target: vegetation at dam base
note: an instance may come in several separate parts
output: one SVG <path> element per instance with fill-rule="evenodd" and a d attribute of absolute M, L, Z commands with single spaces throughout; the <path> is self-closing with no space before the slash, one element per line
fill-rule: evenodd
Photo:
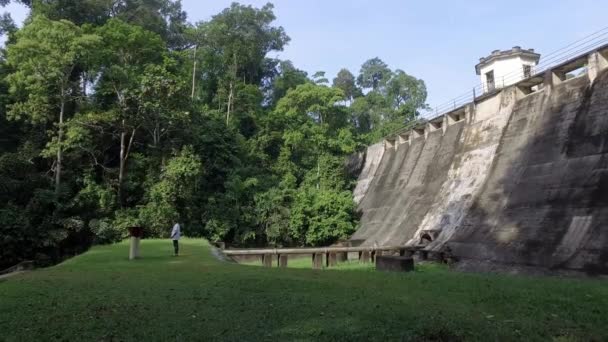
<path fill-rule="evenodd" d="M 310 76 L 287 61 L 268 56 L 283 49 L 290 39 L 282 27 L 274 25 L 273 5 L 256 8 L 234 4 L 204 23 L 190 24 L 178 1 L 123 1 L 109 9 L 109 1 L 19 1 L 31 8 L 31 15 L 19 29 L 6 14 L 0 24 L 7 39 L 0 63 L 0 270 L 25 259 L 35 259 L 39 264 L 52 263 L 96 243 L 107 243 L 124 239 L 128 226 L 143 225 L 148 236 L 165 236 L 174 220 L 182 221 L 185 234 L 242 245 L 323 245 L 352 234 L 358 221 L 352 197 L 353 181 L 343 169 L 345 156 L 415 117 L 418 111 L 425 108 L 426 90 L 424 83 L 400 70 L 392 70 L 377 57 L 364 62 L 357 77 L 344 68 L 330 84 L 321 71 Z"/>
<path fill-rule="evenodd" d="M 454 273 L 446 269 L 426 266 L 413 273 L 377 273 L 368 268 L 348 270 L 338 269 L 325 270 L 264 268 L 219 262 L 212 257 L 207 243 L 202 240 L 186 239 L 182 241 L 183 255 L 177 258 L 170 256 L 172 248 L 170 241 L 144 239 L 142 243 L 142 259 L 129 262 L 127 242 L 94 247 L 87 252 L 56 266 L 14 276 L 0 281 L 0 329 L 3 340 L 231 340 L 335 340 L 436 340 L 517 340 L 598 341 L 607 339 L 608 316 L 604 314 L 608 303 L 608 288 L 599 280 L 516 277 L 504 275 Z"/>

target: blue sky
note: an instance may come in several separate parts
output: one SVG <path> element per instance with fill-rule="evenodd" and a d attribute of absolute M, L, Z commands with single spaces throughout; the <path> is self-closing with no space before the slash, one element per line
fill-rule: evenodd
<path fill-rule="evenodd" d="M 356 74 L 364 60 L 378 56 L 393 69 L 401 69 L 425 81 L 429 92 L 428 104 L 435 106 L 469 90 L 479 82 L 474 67 L 480 57 L 488 55 L 492 50 L 509 48 L 515 45 L 535 49 L 542 54 L 547 54 L 607 26 L 608 1 L 588 0 L 567 1 L 563 0 L 458 1 L 420 0 L 305 0 L 275 0 L 276 24 L 283 26 L 292 40 L 285 50 L 277 54 L 280 58 L 292 60 L 296 66 L 311 73 L 321 70 L 325 71 L 331 80 L 342 66 Z M 191 22 L 205 20 L 230 5 L 230 0 L 181 0 Z M 13 4 L 6 8 L 18 22 L 27 15 L 23 8 Z M 262 6 L 268 1 L 244 1 L 240 3 Z"/>

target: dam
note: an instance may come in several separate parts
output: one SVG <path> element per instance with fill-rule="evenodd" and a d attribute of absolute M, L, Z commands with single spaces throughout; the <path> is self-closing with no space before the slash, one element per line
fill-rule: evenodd
<path fill-rule="evenodd" d="M 463 266 L 476 270 L 499 269 L 585 272 L 589 274 L 608 274 L 608 46 L 604 45 L 573 57 L 542 72 L 533 73 L 535 53 L 531 50 L 496 51 L 477 68 L 483 82 L 483 92 L 470 102 L 398 132 L 371 146 L 362 154 L 361 169 L 354 194 L 361 216 L 359 228 L 351 238 L 353 244 L 367 246 L 412 245 L 435 251 L 447 250 L 459 258 Z M 500 60 L 502 55 L 526 57 L 521 76 L 514 80 L 502 80 L 486 68 L 488 60 Z"/>

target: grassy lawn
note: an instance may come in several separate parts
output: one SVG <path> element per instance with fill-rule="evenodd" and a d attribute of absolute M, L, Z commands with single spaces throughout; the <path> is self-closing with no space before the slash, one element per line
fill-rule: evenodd
<path fill-rule="evenodd" d="M 377 273 L 369 267 L 352 264 L 343 268 L 315 271 L 305 268 L 273 269 L 217 262 L 211 255 L 206 242 L 199 240 L 182 240 L 183 256 L 171 257 L 171 241 L 145 240 L 142 244 L 142 259 L 129 263 L 127 243 L 96 247 L 84 254 L 56 266 L 0 280 L 0 341 L 45 340 L 73 341 L 226 340 L 242 341 L 259 340 L 558 340 L 608 340 L 608 284 L 604 281 L 483 275 L 457 273 L 438 267 L 425 266 L 409 274 Z"/>

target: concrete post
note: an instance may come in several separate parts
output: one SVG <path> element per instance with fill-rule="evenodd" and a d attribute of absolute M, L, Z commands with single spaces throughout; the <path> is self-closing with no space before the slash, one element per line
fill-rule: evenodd
<path fill-rule="evenodd" d="M 328 253 L 328 257 L 327 266 L 330 267 L 335 267 L 337 264 L 337 254 L 335 253 Z"/>
<path fill-rule="evenodd" d="M 447 130 L 448 122 L 448 114 L 445 114 L 443 117 L 442 128 L 444 136 L 446 131 Z"/>
<path fill-rule="evenodd" d="M 565 80 L 565 75 L 559 72 L 552 70 L 547 70 L 544 75 L 544 88 L 547 95 L 548 96 L 553 88 L 555 86 L 561 83 Z"/>
<path fill-rule="evenodd" d="M 408 145 L 410 141 L 409 134 L 400 134 L 398 137 L 399 144 L 403 144 L 408 143 Z"/>
<path fill-rule="evenodd" d="M 313 254 L 312 255 L 312 268 L 315 269 L 322 269 L 323 261 L 323 253 L 315 253 Z"/>
<path fill-rule="evenodd" d="M 370 252 L 368 251 L 362 251 L 360 255 L 360 262 L 367 263 L 371 262 L 370 261 Z"/>
<path fill-rule="evenodd" d="M 262 257 L 263 266 L 266 267 L 272 267 L 272 254 L 264 254 Z"/>
<path fill-rule="evenodd" d="M 602 70 L 608 67 L 608 53 L 604 52 L 604 53 L 597 51 L 598 52 L 591 53 L 588 57 L 588 67 L 587 72 L 591 83 L 595 82 L 594 81 Z"/>
<path fill-rule="evenodd" d="M 139 257 L 139 251 L 140 239 L 139 237 L 131 236 L 130 241 L 130 247 L 129 260 L 131 260 L 135 259 Z"/>
<path fill-rule="evenodd" d="M 388 149 L 395 149 L 395 140 L 384 139 L 384 144 L 385 150 Z"/>
<path fill-rule="evenodd" d="M 375 251 L 373 260 L 371 261 L 375 263 L 378 257 L 383 255 L 383 251 L 379 250 L 377 251 Z"/>
<path fill-rule="evenodd" d="M 278 264 L 280 268 L 286 268 L 288 264 L 288 255 L 286 254 L 280 254 L 278 258 Z"/>

